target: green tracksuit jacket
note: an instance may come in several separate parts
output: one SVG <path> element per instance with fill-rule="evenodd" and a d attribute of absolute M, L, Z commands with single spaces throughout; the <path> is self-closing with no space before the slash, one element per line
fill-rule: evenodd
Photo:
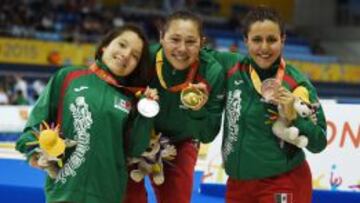
<path fill-rule="evenodd" d="M 16 148 L 19 152 L 30 154 L 32 149 L 25 144 L 36 139 L 30 132 L 34 129 L 39 129 L 39 124 L 43 121 L 50 123 L 55 123 L 59 114 L 62 121 L 61 132 L 64 137 L 78 141 L 75 147 L 66 149 L 63 167 L 60 171 L 56 179 L 47 178 L 45 190 L 47 202 L 56 202 L 60 201 L 82 203 L 120 203 L 124 195 L 128 175 L 125 154 L 133 156 L 140 155 L 147 147 L 149 143 L 149 137 L 153 123 L 152 119 L 148 119 L 132 113 L 131 108 L 132 97 L 115 87 L 111 86 L 88 69 L 71 67 L 67 67 L 60 70 L 52 77 L 45 90 L 35 105 L 22 135 L 17 142 Z M 129 121 L 129 116 L 133 125 L 129 138 L 125 140 L 125 134 Z M 102 69 L 109 71 L 103 63 L 97 62 Z"/>
<path fill-rule="evenodd" d="M 249 64 L 251 63 L 256 66 L 250 58 L 242 56 L 238 54 L 216 52 L 207 50 L 207 52 L 213 55 L 223 66 L 227 70 L 226 89 L 226 101 L 225 112 L 224 135 L 222 146 L 222 153 L 225 165 L 226 172 L 231 178 L 238 179 L 257 179 L 274 176 L 291 170 L 297 166 L 305 160 L 304 151 L 289 144 L 285 144 L 284 148 L 279 147 L 279 139 L 272 133 L 272 124 L 267 124 L 269 114 L 268 109 L 277 110 L 275 106 L 270 104 L 264 103 L 261 96 L 257 92 L 254 87 L 249 74 Z M 298 117 L 292 124 L 299 128 L 301 134 L 307 136 L 309 140 L 307 148 L 311 152 L 316 153 L 322 151 L 326 145 L 326 123 L 323 111 L 321 105 L 317 112 L 317 124 L 315 124 L 307 118 Z M 303 86 L 308 90 L 311 103 L 318 102 L 317 94 L 313 86 L 307 78 L 291 65 L 287 64 L 284 78 L 282 85 L 288 89 L 292 90 L 299 85 Z M 270 69 L 277 69 L 277 64 Z"/>
<path fill-rule="evenodd" d="M 191 138 L 198 139 L 203 142 L 209 142 L 213 140 L 218 133 L 221 125 L 222 108 L 224 100 L 224 81 L 225 73 L 220 64 L 210 55 L 204 52 L 200 52 L 200 65 L 194 83 L 203 82 L 207 84 L 210 89 L 210 93 L 208 101 L 203 108 L 198 111 L 195 111 L 187 109 L 183 106 L 180 100 L 180 92 L 174 93 L 168 91 L 161 86 L 157 76 L 154 80 L 151 85 L 159 90 L 160 101 L 160 112 L 155 118 L 155 129 L 161 132 L 175 142 Z M 178 71 L 171 67 L 164 54 L 163 53 L 164 61 L 162 74 L 168 86 L 173 86 L 184 82 L 189 70 Z M 150 53 L 153 65 L 155 68 L 155 60 L 157 52 L 162 48 L 157 44 L 150 47 Z"/>

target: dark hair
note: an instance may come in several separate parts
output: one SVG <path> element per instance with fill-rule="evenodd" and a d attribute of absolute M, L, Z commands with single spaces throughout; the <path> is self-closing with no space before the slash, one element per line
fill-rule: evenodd
<path fill-rule="evenodd" d="M 149 67 L 149 45 L 148 40 L 145 35 L 142 29 L 137 26 L 133 24 L 126 24 L 122 26 L 114 29 L 107 33 L 103 39 L 100 42 L 97 47 L 95 53 L 95 60 L 102 60 L 103 53 L 102 48 L 108 46 L 111 42 L 114 39 L 126 31 L 130 31 L 136 33 L 143 42 L 142 53 L 138 64 L 134 71 L 129 75 L 124 78 L 124 82 L 129 86 L 144 86 L 148 85 L 151 78 L 154 74 L 154 69 Z"/>
<path fill-rule="evenodd" d="M 258 21 L 262 21 L 269 20 L 277 24 L 278 24 L 280 30 L 281 36 L 285 36 L 285 26 L 283 21 L 281 17 L 277 11 L 269 7 L 265 6 L 258 6 L 248 12 L 244 18 L 242 23 L 243 27 L 243 34 L 246 39 L 248 36 L 249 31 L 252 24 Z"/>
<path fill-rule="evenodd" d="M 169 15 L 165 20 L 164 25 L 163 25 L 161 30 L 162 35 L 161 38 L 168 29 L 169 27 L 171 22 L 175 20 L 189 20 L 197 24 L 200 37 L 203 37 L 203 20 L 197 15 L 189 11 L 183 10 L 178 10 Z"/>

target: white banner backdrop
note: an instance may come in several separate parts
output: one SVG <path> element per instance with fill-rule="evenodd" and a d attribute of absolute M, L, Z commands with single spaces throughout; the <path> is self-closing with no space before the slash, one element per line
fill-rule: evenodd
<path fill-rule="evenodd" d="M 360 144 L 360 105 L 350 104 L 339 104 L 332 102 L 322 101 L 327 121 L 327 132 L 328 146 L 324 151 L 318 154 L 313 154 L 306 151 L 306 155 L 312 171 L 313 179 L 313 184 L 315 189 L 352 191 L 356 191 L 360 192 L 360 152 L 359 148 Z M 227 177 L 222 166 L 222 160 L 220 151 L 222 138 L 221 132 L 212 143 L 207 145 L 202 145 L 199 158 L 197 165 L 197 170 L 204 170 L 203 183 L 216 184 L 225 184 Z"/>
<path fill-rule="evenodd" d="M 0 106 L 0 132 L 6 132 L 4 133 L 11 132 L 22 132 L 28 118 L 30 110 L 30 106 L 12 106 L 8 105 L 10 106 Z"/>

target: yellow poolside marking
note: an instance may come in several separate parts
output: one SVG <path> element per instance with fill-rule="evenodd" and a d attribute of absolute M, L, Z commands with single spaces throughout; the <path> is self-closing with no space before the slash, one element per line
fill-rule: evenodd
<path fill-rule="evenodd" d="M 0 148 L 4 148 L 9 149 L 10 148 L 11 149 L 15 149 L 15 143 L 11 142 L 0 142 Z"/>

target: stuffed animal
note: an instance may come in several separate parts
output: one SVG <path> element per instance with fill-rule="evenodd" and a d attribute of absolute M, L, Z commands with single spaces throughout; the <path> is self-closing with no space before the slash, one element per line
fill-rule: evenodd
<path fill-rule="evenodd" d="M 35 148 L 35 152 L 37 152 L 37 165 L 43 169 L 48 174 L 50 178 L 54 179 L 56 178 L 59 171 L 63 166 L 63 163 L 62 158 L 65 152 L 57 156 L 51 155 L 50 154 L 40 147 L 36 147 L 38 148 Z M 69 148 L 74 146 L 78 143 L 76 141 L 68 139 L 63 140 L 65 144 L 65 148 Z"/>
<path fill-rule="evenodd" d="M 300 135 L 299 129 L 297 127 L 290 125 L 289 127 L 289 122 L 286 118 L 284 114 L 283 110 L 279 104 L 278 107 L 278 116 L 272 127 L 273 133 L 282 140 L 281 145 L 283 147 L 284 141 L 288 143 L 292 144 L 300 148 L 306 147 L 308 143 L 308 139 L 305 135 Z M 293 94 L 295 95 L 295 99 L 293 107 L 296 112 L 298 116 L 305 117 L 310 117 L 313 122 L 316 122 L 315 105 L 311 105 L 309 102 L 308 92 L 304 87 L 300 86 L 294 90 Z"/>
<path fill-rule="evenodd" d="M 136 168 L 130 171 L 130 176 L 135 182 L 139 182 L 144 179 L 145 175 L 151 175 L 154 183 L 157 185 L 161 185 L 164 181 L 163 161 L 173 160 L 177 154 L 175 146 L 171 145 L 168 138 L 161 136 L 161 133 L 157 134 L 157 136 L 154 132 L 151 136 L 150 145 L 148 149 L 139 157 L 129 159 L 129 165 L 136 164 Z"/>
<path fill-rule="evenodd" d="M 66 148 L 73 147 L 78 143 L 76 141 L 68 139 L 63 139 L 59 136 L 60 132 L 60 128 L 58 124 L 55 128 L 50 127 L 44 120 L 40 126 L 40 131 L 34 131 L 32 132 L 37 139 L 36 141 L 31 142 L 27 143 L 28 146 L 37 145 L 37 147 L 33 150 L 36 154 L 31 157 L 30 161 L 30 165 L 39 167 L 40 168 L 47 172 L 51 179 L 55 179 L 60 169 L 63 165 L 62 158 L 61 158 L 64 154 Z"/>

